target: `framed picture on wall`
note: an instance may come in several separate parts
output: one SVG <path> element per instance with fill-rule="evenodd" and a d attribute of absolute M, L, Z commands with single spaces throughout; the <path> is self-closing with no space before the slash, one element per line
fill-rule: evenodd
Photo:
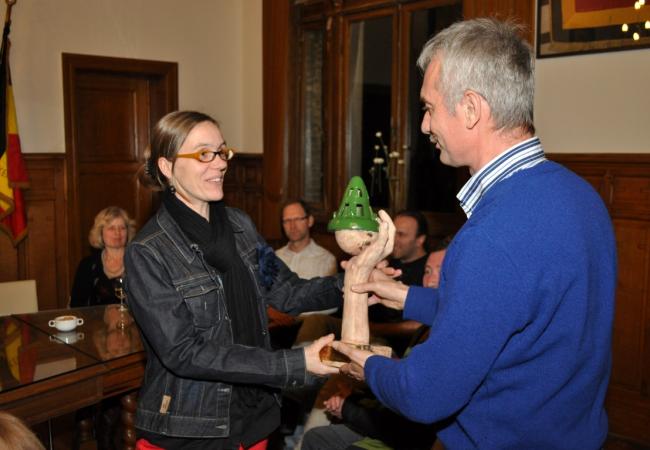
<path fill-rule="evenodd" d="M 640 1 L 636 9 L 634 0 L 537 0 L 537 57 L 539 58 L 599 52 L 635 49 L 650 47 L 650 0 Z M 633 39 L 636 32 L 639 40 Z"/>

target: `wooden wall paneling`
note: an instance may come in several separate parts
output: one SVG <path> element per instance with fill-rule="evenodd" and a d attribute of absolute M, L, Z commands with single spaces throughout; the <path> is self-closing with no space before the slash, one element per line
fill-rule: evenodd
<path fill-rule="evenodd" d="M 65 156 L 40 154 L 28 157 L 26 159 L 31 186 L 27 199 L 28 210 L 35 232 L 30 235 L 26 243 L 26 279 L 37 279 L 37 289 L 39 301 L 39 309 L 55 309 L 67 305 L 69 289 L 69 273 L 67 264 L 68 252 L 66 202 L 65 179 L 66 173 Z"/>
<path fill-rule="evenodd" d="M 287 119 L 289 112 L 290 39 L 293 34 L 291 20 L 291 12 L 292 0 L 263 0 L 263 65 L 264 69 L 263 84 L 263 134 L 265 161 L 263 169 L 264 185 L 262 203 L 263 212 L 262 219 L 258 226 L 262 235 L 269 239 L 279 239 L 281 235 L 279 220 L 281 202 L 286 193 L 287 177 L 287 162 L 289 123 Z"/>
<path fill-rule="evenodd" d="M 638 295 L 640 287 L 647 285 L 648 279 L 648 262 L 647 258 L 650 233 L 650 228 L 646 222 L 623 219 L 614 219 L 614 225 L 617 238 L 617 248 L 619 260 L 623 262 L 625 270 L 619 271 L 618 277 L 616 315 L 614 323 L 614 341 L 613 348 L 618 349 L 613 356 L 612 384 L 623 388 L 638 391 L 643 390 L 642 381 L 644 360 L 638 357 L 643 354 L 644 340 L 645 303 L 646 299 L 643 295 Z M 627 264 L 628 261 L 637 261 L 635 265 Z"/>
<path fill-rule="evenodd" d="M 646 220 L 650 220 L 650 178 L 647 173 L 643 173 L 643 169 L 630 167 L 623 173 L 618 173 L 618 171 L 611 172 L 610 193 L 611 211 L 613 216 L 618 217 L 628 217 Z"/>
<path fill-rule="evenodd" d="M 610 418 L 610 429 L 612 433 L 650 447 L 650 221 L 645 221 L 613 218 L 616 233 L 619 264 L 616 307 L 613 336 L 613 357 L 612 372 L 607 401 L 607 407 Z"/>
<path fill-rule="evenodd" d="M 466 19 L 481 17 L 495 17 L 499 19 L 514 19 L 526 27 L 525 37 L 532 46 L 535 41 L 535 10 L 536 2 L 533 0 L 463 0 L 463 12 Z"/>
<path fill-rule="evenodd" d="M 36 279 L 39 310 L 59 308 L 66 305 L 69 291 L 67 258 L 68 254 L 65 179 L 65 159 L 63 154 L 28 154 L 24 156 L 31 187 L 25 191 L 28 226 L 28 235 L 17 247 L 13 246 L 5 235 L 0 236 L 0 281 L 8 281 L 24 279 Z"/>
<path fill-rule="evenodd" d="M 19 244 L 18 249 L 14 247 L 9 237 L 4 233 L 0 233 L 0 282 L 18 280 L 23 278 L 19 273 L 20 266 L 19 261 L 19 252 L 20 246 Z"/>
<path fill-rule="evenodd" d="M 224 185 L 224 198 L 227 205 L 241 209 L 247 213 L 252 219 L 260 231 L 264 223 L 263 210 L 263 163 L 264 159 L 262 154 L 240 154 L 236 155 L 234 159 L 229 162 L 229 166 Z M 279 224 L 279 216 L 277 216 L 277 221 Z"/>
<path fill-rule="evenodd" d="M 616 235 L 618 259 L 618 277 L 612 348 L 613 358 L 611 376 L 606 404 L 610 420 L 610 431 L 613 435 L 650 447 L 650 155 L 611 154 L 599 155 L 595 154 L 565 155 L 555 154 L 548 157 L 565 165 L 588 180 L 599 192 L 610 212 Z"/>

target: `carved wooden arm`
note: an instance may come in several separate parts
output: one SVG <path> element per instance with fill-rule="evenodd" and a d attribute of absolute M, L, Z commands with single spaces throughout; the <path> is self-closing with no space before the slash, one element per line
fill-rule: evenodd
<path fill-rule="evenodd" d="M 379 232 L 374 241 L 359 254 L 349 260 L 346 268 L 344 280 L 344 299 L 341 340 L 346 343 L 363 346 L 369 346 L 368 303 L 368 294 L 355 293 L 351 289 L 351 285 L 367 282 L 373 270 L 378 263 L 392 253 L 394 243 L 395 227 L 389 215 L 381 209 L 378 214 L 380 219 Z"/>

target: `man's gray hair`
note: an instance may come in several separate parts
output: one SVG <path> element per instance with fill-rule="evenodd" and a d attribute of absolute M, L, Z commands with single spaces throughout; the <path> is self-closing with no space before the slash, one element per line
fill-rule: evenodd
<path fill-rule="evenodd" d="M 511 130 L 521 127 L 534 134 L 533 115 L 534 87 L 534 57 L 531 47 L 519 34 L 523 27 L 511 22 L 503 22 L 489 18 L 481 18 L 456 23 L 437 34 L 426 43 L 417 60 L 417 65 L 424 72 L 434 58 L 440 63 L 440 72 L 436 88 L 444 98 L 446 107 L 452 115 L 466 90 L 471 90 L 480 94 L 490 106 L 496 129 Z"/>

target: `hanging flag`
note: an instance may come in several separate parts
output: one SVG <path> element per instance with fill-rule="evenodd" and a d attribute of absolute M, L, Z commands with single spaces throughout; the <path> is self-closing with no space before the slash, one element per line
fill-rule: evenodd
<path fill-rule="evenodd" d="M 21 189 L 28 188 L 28 178 L 21 152 L 9 65 L 9 43 L 10 21 L 6 20 L 4 27 L 2 45 L 0 52 L 0 229 L 7 233 L 15 246 L 27 235 L 26 207 Z"/>

